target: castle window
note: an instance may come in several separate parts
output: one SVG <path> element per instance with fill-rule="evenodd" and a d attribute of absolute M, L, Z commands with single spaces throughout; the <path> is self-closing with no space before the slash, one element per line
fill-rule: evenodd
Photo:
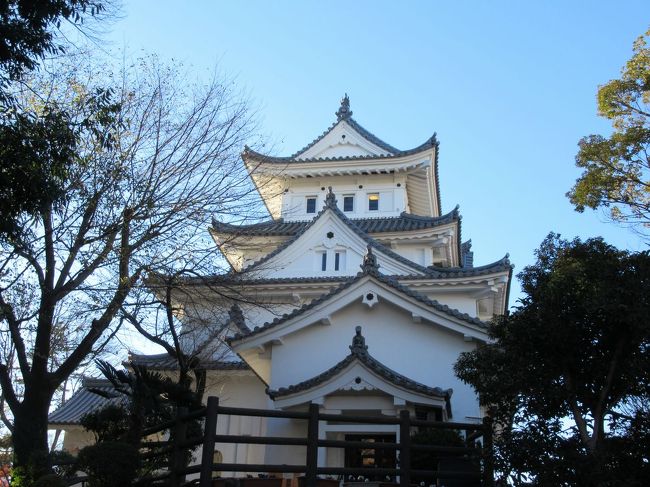
<path fill-rule="evenodd" d="M 307 214 L 312 213 L 312 214 L 316 212 L 316 197 L 307 197 L 306 200 L 306 210 Z"/>
<path fill-rule="evenodd" d="M 379 207 L 379 194 L 377 193 L 370 193 L 372 194 L 368 194 L 368 210 L 371 211 L 378 211 Z"/>
<path fill-rule="evenodd" d="M 343 207 L 344 212 L 350 212 L 354 211 L 354 196 L 352 195 L 346 195 L 348 196 L 344 196 L 343 201 L 344 202 Z"/>

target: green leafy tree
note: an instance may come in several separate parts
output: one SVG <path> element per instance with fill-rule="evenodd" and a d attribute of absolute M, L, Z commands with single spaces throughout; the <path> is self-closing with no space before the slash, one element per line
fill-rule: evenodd
<path fill-rule="evenodd" d="M 647 44 L 650 30 L 634 42 L 634 54 L 622 70 L 621 78 L 610 81 L 598 89 L 598 114 L 612 121 L 613 131 L 609 137 L 590 135 L 581 139 L 575 165 L 585 170 L 567 194 L 577 211 L 583 212 L 586 207 L 594 209 L 601 207 L 608 208 L 613 220 L 633 225 L 646 236 L 650 227 L 650 48 Z"/>
<path fill-rule="evenodd" d="M 113 9 L 111 0 L 50 0 L 30 1 L 8 0 L 0 3 L 0 161 L 0 236 L 11 236 L 20 231 L 19 218 L 24 214 L 36 215 L 40 209 L 51 203 L 57 204 L 65 195 L 64 190 L 71 159 L 76 152 L 79 135 L 79 127 L 74 114 L 66 112 L 65 107 L 53 104 L 41 110 L 39 114 L 27 113 L 16 103 L 16 85 L 23 84 L 32 71 L 36 70 L 45 56 L 64 53 L 67 43 L 63 37 L 58 35 L 58 30 L 64 22 L 84 32 L 84 22 L 90 19 L 105 18 Z"/>
<path fill-rule="evenodd" d="M 77 27 L 81 25 L 86 18 L 97 16 L 106 10 L 108 0 L 42 0 L 36 1 L 6 0 L 0 3 L 0 67 L 2 67 L 2 76 L 1 85 L 5 85 L 9 79 L 17 79 L 26 71 L 34 70 L 43 56 L 57 54 L 63 52 L 66 44 L 57 36 L 56 30 L 66 21 Z"/>
<path fill-rule="evenodd" d="M 525 268 L 519 276 L 525 296 L 515 311 L 491 324 L 489 330 L 493 342 L 461 355 L 455 367 L 457 375 L 476 389 L 484 406 L 488 407 L 498 426 L 496 439 L 498 464 L 502 473 L 515 483 L 531 477 L 539 485 L 646 485 L 650 477 L 650 446 L 648 442 L 650 379 L 650 254 L 619 251 L 599 238 L 568 242 L 551 233 L 537 251 L 537 263 Z"/>

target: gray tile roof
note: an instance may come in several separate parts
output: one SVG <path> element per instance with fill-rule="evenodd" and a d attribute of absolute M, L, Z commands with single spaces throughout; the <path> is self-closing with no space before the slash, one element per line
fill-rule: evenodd
<path fill-rule="evenodd" d="M 299 152 L 291 156 L 272 156 L 260 153 L 247 146 L 246 145 L 242 154 L 243 158 L 258 162 L 284 165 L 291 164 L 301 164 L 311 162 L 333 162 L 346 161 L 369 160 L 388 160 L 395 159 L 410 155 L 419 153 L 434 147 L 438 148 L 438 144 L 435 133 L 423 143 L 413 148 L 401 151 L 393 148 L 390 154 L 345 156 L 331 157 L 314 157 L 297 159 L 296 156 L 305 151 L 319 141 L 336 126 L 339 122 L 337 122 L 318 138 Z M 351 119 L 345 120 L 355 127 L 363 128 Z M 364 130 L 368 134 L 370 133 Z"/>
<path fill-rule="evenodd" d="M 216 275 L 207 277 L 195 277 L 186 279 L 187 284 L 213 284 L 236 285 L 240 283 L 248 285 L 298 284 L 335 284 L 353 281 L 357 276 L 290 277 L 270 278 L 257 278 L 253 281 L 246 281 L 246 272 Z M 442 279 L 446 279 L 481 276 L 502 271 L 511 271 L 512 266 L 507 255 L 501 259 L 486 265 L 474 267 L 458 267 L 442 268 L 433 266 L 429 267 L 426 275 L 383 275 L 388 279 L 395 281 L 404 281 Z"/>
<path fill-rule="evenodd" d="M 86 414 L 100 409 L 111 404 L 116 405 L 122 405 L 126 402 L 126 397 L 121 395 L 109 399 L 93 392 L 89 389 L 94 389 L 102 391 L 108 394 L 116 393 L 114 387 L 108 380 L 104 379 L 85 378 L 82 384 L 82 388 L 76 392 L 60 407 L 49 415 L 48 420 L 50 425 L 79 425 L 82 417 Z"/>
<path fill-rule="evenodd" d="M 342 121 L 346 122 L 355 130 L 367 140 L 392 154 L 400 152 L 399 150 L 380 139 L 357 123 L 352 117 L 352 112 L 350 109 L 350 101 L 348 96 L 346 93 L 344 97 L 341 101 L 340 108 L 334 113 L 337 117 L 337 121 L 330 126 L 327 130 L 307 145 L 292 155 L 291 158 L 295 158 L 312 147 L 325 137 L 329 133 Z"/>
<path fill-rule="evenodd" d="M 274 257 L 287 248 L 311 227 L 317 222 L 328 209 L 333 212 L 368 245 L 380 251 L 384 254 L 408 266 L 415 271 L 425 274 L 429 272 L 428 268 L 420 265 L 398 254 L 371 237 L 358 226 L 355 221 L 350 219 L 338 208 L 335 196 L 331 187 L 325 199 L 325 204 L 323 208 L 314 218 L 298 231 L 294 235 L 294 236 L 281 244 L 277 248 L 246 268 L 243 272 L 249 272 L 260 267 L 260 266 Z"/>
<path fill-rule="evenodd" d="M 384 365 L 369 354 L 365 339 L 361 334 L 361 326 L 356 326 L 356 333 L 350 346 L 351 353 L 328 370 L 314 377 L 291 386 L 280 388 L 276 390 L 267 389 L 268 394 L 273 400 L 307 390 L 319 385 L 336 376 L 354 362 L 358 361 L 387 381 L 402 388 L 421 394 L 433 397 L 442 398 L 449 402 L 453 389 L 444 389 L 437 387 L 430 387 L 408 378 Z"/>
<path fill-rule="evenodd" d="M 457 310 L 441 303 L 413 290 L 406 286 L 401 284 L 394 278 L 382 275 L 379 271 L 377 266 L 368 265 L 365 258 L 362 266 L 362 270 L 356 276 L 345 281 L 335 288 L 306 304 L 296 309 L 260 326 L 256 326 L 248 333 L 238 333 L 226 340 L 230 343 L 256 335 L 276 327 L 285 322 L 303 314 L 307 311 L 327 301 L 347 289 L 356 282 L 367 276 L 371 276 L 375 279 L 426 305 L 431 307 L 450 316 L 482 328 L 487 328 L 487 324 L 479 319 Z"/>
<path fill-rule="evenodd" d="M 398 217 L 390 217 L 351 219 L 364 233 L 379 233 L 403 231 L 411 231 L 432 228 L 461 220 L 460 219 L 459 208 L 457 205 L 452 211 L 439 217 L 430 217 L 415 215 L 404 212 Z M 232 235 L 253 236 L 290 236 L 299 232 L 310 224 L 306 221 L 298 221 L 286 222 L 281 218 L 277 220 L 271 220 L 249 225 L 236 225 L 220 222 L 213 218 L 212 225 L 216 232 Z"/>
<path fill-rule="evenodd" d="M 177 359 L 167 353 L 149 355 L 141 354 L 136 354 L 130 353 L 129 360 L 132 364 L 145 366 L 148 370 L 175 370 L 179 367 Z M 200 366 L 207 370 L 249 370 L 249 366 L 245 362 L 239 361 L 227 361 L 201 360 Z"/>

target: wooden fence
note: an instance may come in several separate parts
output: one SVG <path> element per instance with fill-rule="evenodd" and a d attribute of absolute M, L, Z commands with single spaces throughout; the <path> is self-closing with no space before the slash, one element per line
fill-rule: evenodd
<path fill-rule="evenodd" d="M 487 487 L 493 487 L 492 425 L 488 417 L 480 424 L 416 420 L 411 417 L 409 411 L 403 410 L 398 417 L 358 416 L 320 413 L 318 405 L 310 404 L 308 412 L 296 412 L 219 406 L 219 398 L 211 396 L 207 402 L 207 407 L 188 414 L 187 410 L 180 408 L 177 419 L 145 430 L 144 435 L 148 436 L 169 430 L 173 431 L 172 442 L 143 442 L 142 447 L 150 450 L 149 456 L 169 455 L 169 469 L 148 479 L 170 487 L 189 485 L 185 480 L 187 475 L 200 473 L 199 487 L 212 487 L 213 472 L 241 472 L 267 474 L 291 473 L 305 475 L 305 487 L 317 487 L 318 476 L 328 475 L 346 478 L 350 476 L 381 475 L 399 479 L 399 487 L 411 487 L 411 478 L 444 479 L 472 479 Z M 294 446 L 306 446 L 305 464 L 293 465 L 214 463 L 213 458 L 216 443 Z M 219 415 L 255 416 L 265 418 L 280 418 L 307 421 L 307 437 L 285 437 L 229 435 L 216 434 Z M 399 464 L 394 468 L 354 468 L 318 466 L 318 448 L 360 448 L 393 450 L 399 453 Z M 341 423 L 384 425 L 399 425 L 399 441 L 394 443 L 319 439 L 319 421 L 334 421 Z M 417 470 L 410 468 L 412 455 L 416 450 L 440 454 L 474 457 L 480 467 L 478 471 L 442 471 L 437 469 Z M 411 443 L 412 427 L 453 430 L 465 433 L 466 446 L 458 447 L 418 444 Z M 201 437 L 187 438 L 187 422 L 204 418 L 204 431 Z M 202 444 L 201 464 L 186 466 L 186 451 Z M 480 447 L 472 446 L 479 437 L 483 440 Z"/>

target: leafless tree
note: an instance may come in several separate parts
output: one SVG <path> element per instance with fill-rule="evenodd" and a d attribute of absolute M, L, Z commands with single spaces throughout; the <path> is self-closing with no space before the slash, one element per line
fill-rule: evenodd
<path fill-rule="evenodd" d="M 104 348 L 123 321 L 135 315 L 133 305 L 142 304 L 134 292 L 146 288 L 146 276 L 171 275 L 179 269 L 199 275 L 213 275 L 221 265 L 206 230 L 212 217 L 242 220 L 253 216 L 258 207 L 255 193 L 238 154 L 245 143 L 257 144 L 255 118 L 246 99 L 231 80 L 216 76 L 202 86 L 188 81 L 177 68 L 164 66 L 150 57 L 112 74 L 109 63 L 88 65 L 78 53 L 65 68 L 48 73 L 46 69 L 30 84 L 22 84 L 18 94 L 23 109 L 38 118 L 47 107 L 62 106 L 79 117 L 81 138 L 66 175 L 66 198 L 61 204 L 43 206 L 36 217 L 23 216 L 21 234 L 0 241 L 0 381 L 2 397 L 8 407 L 7 426 L 12 430 L 17 464 L 25 465 L 35 453 L 47 451 L 47 415 L 54 393 L 79 366 Z M 94 99 L 100 92 L 119 108 L 113 112 L 92 112 Z M 103 116 L 100 132 L 96 125 L 85 127 L 80 121 Z M 55 345 L 64 333 L 66 346 L 62 348 Z M 113 85 L 111 93 L 99 88 Z"/>

